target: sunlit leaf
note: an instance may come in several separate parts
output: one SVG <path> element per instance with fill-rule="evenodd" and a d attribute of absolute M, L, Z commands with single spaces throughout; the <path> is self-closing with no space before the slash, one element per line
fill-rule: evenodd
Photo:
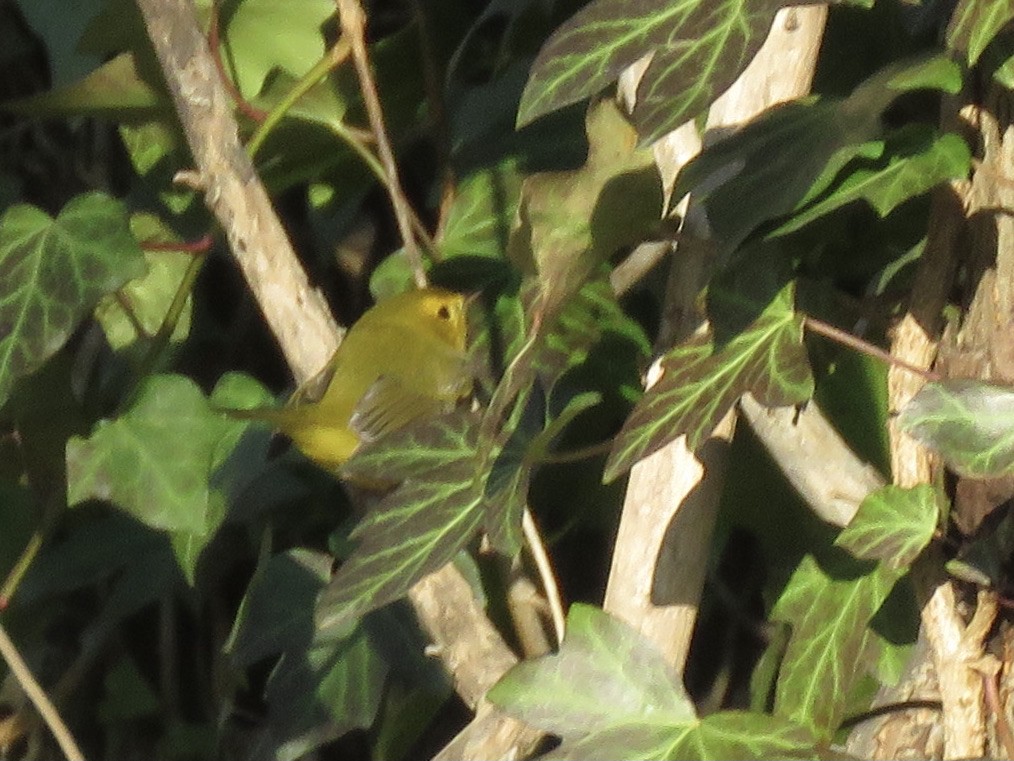
<path fill-rule="evenodd" d="M 16 379 L 37 369 L 64 344 L 78 324 L 101 297 L 144 273 L 145 263 L 139 247 L 130 231 L 125 210 L 121 203 L 100 193 L 91 193 L 73 198 L 55 220 L 36 207 L 25 205 L 10 207 L 0 219 L 0 406 L 5 402 Z"/>
<path fill-rule="evenodd" d="M 564 639 L 559 652 L 515 665 L 486 696 L 496 705 L 536 727 L 567 737 L 639 722 L 678 724 L 693 721 L 696 712 L 676 672 L 641 634 L 596 607 L 574 603 L 568 613 Z"/>
<path fill-rule="evenodd" d="M 876 491 L 864 499 L 853 519 L 836 540 L 838 545 L 846 549 L 858 558 L 883 562 L 889 569 L 906 570 L 929 542 L 934 534 L 945 498 L 938 489 L 928 484 L 922 484 L 910 489 L 890 485 Z"/>
<path fill-rule="evenodd" d="M 563 738 L 562 745 L 543 757 L 548 759 L 602 761 L 609 759 L 689 759 L 813 757 L 813 739 L 805 729 L 782 719 L 738 712 L 718 713 L 699 720 L 676 672 L 641 634 L 596 608 L 578 603 L 569 610 L 565 637 L 558 653 L 516 665 L 487 695 L 493 703 L 530 724 Z"/>
<path fill-rule="evenodd" d="M 663 356 L 661 378 L 649 389 L 630 415 L 616 439 L 606 465 L 604 479 L 611 480 L 679 436 L 686 435 L 688 448 L 693 451 L 701 444 L 731 407 L 748 391 L 764 406 L 784 406 L 803 403 L 812 395 L 814 384 L 802 338 L 802 320 L 793 310 L 793 286 L 789 283 L 750 326 L 717 351 L 708 338 L 693 338 Z"/>
<path fill-rule="evenodd" d="M 1009 0 L 960 0 L 953 11 L 947 31 L 947 43 L 949 48 L 965 53 L 968 66 L 974 66 L 982 53 L 994 38 L 1014 17 L 1014 4 Z"/>
<path fill-rule="evenodd" d="M 952 470 L 964 476 L 983 478 L 997 477 L 1014 472 L 1014 389 L 974 380 L 956 379 L 927 383 L 902 411 L 899 422 L 904 431 L 938 453 Z"/>
<path fill-rule="evenodd" d="M 638 86 L 633 117 L 644 142 L 651 142 L 700 113 L 739 76 L 759 49 L 782 2 L 778 0 L 731 0 L 716 3 L 709 0 L 677 0 L 665 3 L 649 0 L 595 0 L 558 28 L 540 52 L 534 64 L 518 110 L 519 127 L 543 115 L 594 94 L 613 83 L 624 69 L 650 53 L 653 57 Z"/>
<path fill-rule="evenodd" d="M 819 735 L 828 736 L 837 729 L 870 656 L 874 655 L 876 644 L 868 627 L 870 620 L 881 606 L 901 574 L 882 566 L 859 566 L 854 562 L 843 561 L 835 576 L 821 568 L 810 554 L 799 565 L 771 613 L 771 619 L 792 624 L 792 634 L 783 658 L 776 689 L 775 714 L 813 728 Z"/>
<path fill-rule="evenodd" d="M 483 485 L 476 476 L 481 459 L 476 449 L 477 416 L 462 411 L 402 428 L 360 449 L 342 468 L 342 474 L 355 480 L 397 482 L 401 485 L 382 499 L 350 535 L 359 542 L 353 554 L 345 561 L 317 601 L 317 628 L 325 633 L 340 628 L 350 620 L 403 596 L 419 578 L 445 565 L 475 535 L 482 522 Z"/>

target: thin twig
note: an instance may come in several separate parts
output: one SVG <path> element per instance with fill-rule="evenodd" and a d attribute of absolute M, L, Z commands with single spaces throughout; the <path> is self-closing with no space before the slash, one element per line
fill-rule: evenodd
<path fill-rule="evenodd" d="M 860 352 L 881 360 L 889 364 L 906 370 L 920 376 L 928 381 L 940 381 L 940 375 L 934 371 L 919 367 L 906 361 L 875 345 L 834 326 L 807 315 L 804 319 L 804 325 L 806 329 Z"/>
<path fill-rule="evenodd" d="M 536 565 L 550 609 L 558 646 L 563 641 L 565 625 L 565 616 L 558 584 L 547 552 L 539 530 L 527 506 L 523 513 L 522 527 L 529 550 Z"/>
<path fill-rule="evenodd" d="M 84 761 L 85 757 L 81 751 L 69 730 L 45 692 L 35 679 L 1 622 L 0 625 L 0 653 L 10 668 L 11 672 L 50 730 L 68 761 Z"/>
<path fill-rule="evenodd" d="M 365 39 L 365 15 L 359 0 L 336 0 L 342 32 L 349 40 L 364 103 L 372 130 L 376 140 L 378 153 L 384 166 L 388 181 L 386 186 L 392 205 L 396 221 L 408 260 L 413 270 L 417 286 L 422 287 L 426 286 L 426 275 L 421 254 L 412 229 L 410 208 L 400 184 L 398 169 L 386 131 L 378 91 L 371 71 Z"/>
<path fill-rule="evenodd" d="M 207 40 L 217 72 L 223 85 L 233 99 L 239 111 L 256 123 L 263 121 L 266 116 L 266 112 L 253 106 L 244 96 L 230 77 L 221 58 L 221 43 L 218 19 L 219 4 L 217 0 L 212 0 L 210 25 L 207 34 Z"/>

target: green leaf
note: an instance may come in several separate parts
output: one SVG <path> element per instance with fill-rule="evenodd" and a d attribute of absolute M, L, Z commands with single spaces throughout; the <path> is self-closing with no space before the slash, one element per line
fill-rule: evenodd
<path fill-rule="evenodd" d="M 938 489 L 928 484 L 922 484 L 910 489 L 889 485 L 872 493 L 863 500 L 856 515 L 835 542 L 860 559 L 880 561 L 892 570 L 905 571 L 931 540 L 936 529 L 945 497 Z"/>
<path fill-rule="evenodd" d="M 974 66 L 982 53 L 994 38 L 1014 17 L 1014 3 L 1009 0 L 960 0 L 954 10 L 947 31 L 947 43 L 949 48 L 964 53 L 969 66 Z"/>
<path fill-rule="evenodd" d="M 330 555 L 301 548 L 294 548 L 286 552 L 273 556 L 256 572 L 245 594 L 230 637 L 225 649 L 240 667 L 248 666 L 269 655 L 308 648 L 312 641 L 314 632 L 312 610 L 317 595 L 329 578 L 333 560 Z"/>
<path fill-rule="evenodd" d="M 293 760 L 304 757 L 310 750 L 353 729 L 370 727 L 375 719 L 383 694 L 389 666 L 364 629 L 358 626 L 352 635 L 339 640 L 320 643 L 307 650 L 286 653 L 270 676 L 265 692 L 269 710 L 268 726 L 277 746 L 273 758 Z"/>
<path fill-rule="evenodd" d="M 518 109 L 518 126 L 522 126 L 543 115 L 597 93 L 615 81 L 623 70 L 649 53 L 653 56 L 638 86 L 633 118 L 644 143 L 652 142 L 697 115 L 734 82 L 760 48 L 778 9 L 784 4 L 778 0 L 730 0 L 721 4 L 704 0 L 674 0 L 665 4 L 654 0 L 595 0 L 558 28 L 537 56 Z"/>
<path fill-rule="evenodd" d="M 481 460 L 476 449 L 477 418 L 473 414 L 461 411 L 408 426 L 364 446 L 341 468 L 343 476 L 365 482 L 400 482 L 399 486 L 379 503 L 350 535 L 359 542 L 353 554 L 346 560 L 319 598 L 316 614 L 318 630 L 326 632 L 342 628 L 351 619 L 402 597 L 419 578 L 446 565 L 475 534 L 482 522 L 483 485 L 476 477 Z"/>
<path fill-rule="evenodd" d="M 892 155 L 885 166 L 874 168 L 861 167 L 846 176 L 844 180 L 826 196 L 794 216 L 770 234 L 782 235 L 795 231 L 814 220 L 856 200 L 864 200 L 871 204 L 881 217 L 885 217 L 900 204 L 909 199 L 922 194 L 945 181 L 966 176 L 971 166 L 971 155 L 967 145 L 958 135 L 948 133 L 937 137 L 927 145 L 917 148 L 915 152 Z"/>
<path fill-rule="evenodd" d="M 73 198 L 55 220 L 36 207 L 25 205 L 10 207 L 0 219 L 0 407 L 5 402 L 16 379 L 33 372 L 58 350 L 99 299 L 145 271 L 144 259 L 129 229 L 126 212 L 121 203 L 100 193 L 90 193 Z"/>
<path fill-rule="evenodd" d="M 961 475 L 973 478 L 994 478 L 1014 472 L 1014 389 L 974 380 L 957 379 L 927 383 L 902 411 L 899 422 L 903 430 L 928 447 L 936 451 L 950 468 Z"/>
<path fill-rule="evenodd" d="M 98 10 L 102 0 L 81 0 L 69 4 L 61 0 L 20 0 L 17 4 L 24 18 L 45 44 L 52 83 L 57 86 L 69 83 L 93 69 L 100 62 L 97 58 L 79 49 L 78 43 L 81 32 Z"/>
<path fill-rule="evenodd" d="M 696 720 L 694 708 L 681 683 L 679 676 L 649 641 L 627 625 L 593 606 L 574 603 L 568 612 L 565 636 L 558 653 L 518 663 L 486 694 L 490 701 L 529 724 L 565 738 L 636 724 L 679 724 Z M 613 758 L 627 757 L 621 752 Z"/>
<path fill-rule="evenodd" d="M 150 527 L 170 531 L 180 565 L 192 582 L 199 554 L 225 516 L 230 490 L 246 482 L 258 462 L 258 457 L 233 458 L 235 447 L 249 423 L 232 420 L 213 412 L 199 388 L 189 379 L 178 375 L 158 375 L 148 378 L 139 389 L 134 405 L 117 419 L 101 421 L 88 438 L 72 437 L 67 445 L 68 504 L 73 505 L 95 498 L 109 501 Z M 264 391 L 239 375 L 225 378 L 219 386 L 246 386 L 246 395 L 264 402 Z M 219 404 L 224 396 L 235 397 L 236 391 L 217 391 L 214 400 Z"/>
<path fill-rule="evenodd" d="M 296 77 L 303 75 L 325 54 L 325 44 L 321 28 L 324 23 L 335 11 L 334 4 L 328 0 L 292 0 L 282 4 L 269 0 L 235 0 L 221 6 L 222 41 L 221 46 L 223 59 L 231 69 L 241 92 L 250 97 L 259 93 L 268 74 L 274 69 L 280 69 Z"/>
<path fill-rule="evenodd" d="M 793 310 L 793 286 L 789 283 L 750 326 L 717 351 L 707 338 L 694 338 L 670 351 L 661 359 L 662 377 L 646 393 L 628 418 L 616 439 L 605 468 L 604 480 L 610 481 L 675 438 L 686 434 L 688 449 L 695 451 L 727 412 L 744 393 L 751 393 L 764 406 L 784 406 L 802 403 L 812 395 L 814 386 L 802 337 L 802 321 Z"/>
<path fill-rule="evenodd" d="M 442 257 L 473 255 L 505 258 L 511 226 L 517 212 L 521 180 L 515 160 L 511 159 L 492 165 L 480 167 L 459 181 L 456 195 L 447 215 L 447 219 L 440 245 Z"/>
<path fill-rule="evenodd" d="M 792 624 L 792 634 L 783 659 L 776 690 L 775 714 L 813 728 L 820 735 L 828 737 L 837 729 L 856 685 L 865 672 L 876 644 L 867 624 L 888 596 L 901 573 L 878 566 L 857 567 L 857 562 L 843 562 L 833 576 L 820 567 L 811 555 L 807 555 L 797 568 L 771 613 L 771 619 Z"/>
<path fill-rule="evenodd" d="M 680 726 L 640 726 L 635 730 L 624 727 L 595 733 L 577 741 L 563 743 L 560 747 L 540 758 L 550 761 L 609 761 L 616 758 L 669 760 L 674 759 L 697 759 L 718 761 L 722 759 L 811 759 L 819 757 L 812 736 L 805 728 L 781 718 L 742 711 L 726 711 L 713 714 L 691 724 Z"/>
<path fill-rule="evenodd" d="M 875 140 L 881 132 L 880 115 L 901 93 L 920 88 L 951 90 L 960 84 L 960 72 L 955 64 L 940 56 L 890 65 L 866 80 L 846 99 L 812 97 L 774 107 L 732 135 L 706 148 L 679 173 L 672 197 L 674 203 L 691 190 L 705 207 L 710 227 L 718 241 L 720 256 L 732 252 L 760 223 L 786 215 L 820 195 L 849 161 L 856 157 L 877 158 L 884 146 Z"/>
<path fill-rule="evenodd" d="M 167 116 L 173 113 L 171 103 L 165 93 L 155 90 L 138 75 L 132 54 L 122 53 L 101 66 L 77 82 L 52 90 L 0 104 L 2 110 L 33 117 L 65 117 L 83 115 L 107 118 L 120 122 L 139 122 Z"/>
<path fill-rule="evenodd" d="M 568 613 L 566 634 L 558 653 L 516 665 L 488 693 L 489 700 L 504 710 L 541 729 L 562 736 L 563 744 L 543 758 L 594 761 L 612 759 L 689 759 L 813 757 L 813 739 L 806 730 L 783 719 L 738 712 L 718 713 L 699 720 L 676 672 L 641 634 L 593 606 L 574 604 Z"/>
<path fill-rule="evenodd" d="M 119 350 L 138 344 L 145 348 L 150 344 L 150 340 L 159 330 L 186 274 L 194 260 L 194 253 L 161 247 L 157 250 L 145 250 L 143 254 L 148 266 L 146 274 L 125 284 L 115 295 L 107 295 L 101 299 L 95 310 L 95 316 L 102 327 L 111 348 Z M 168 245 L 181 242 L 156 216 L 141 214 L 131 219 L 131 229 L 138 240 Z M 189 333 L 193 299 L 188 294 L 184 307 L 170 339 L 174 344 L 183 341 Z"/>
<path fill-rule="evenodd" d="M 536 174 L 527 178 L 523 185 L 518 227 L 512 232 L 508 253 L 521 272 L 536 273 L 543 299 L 542 309 L 551 314 L 578 291 L 606 260 L 622 247 L 643 240 L 660 220 L 662 208 L 661 180 L 649 150 L 636 150 L 636 134 L 612 101 L 603 99 L 589 109 L 586 126 L 589 143 L 588 159 L 580 169 Z"/>

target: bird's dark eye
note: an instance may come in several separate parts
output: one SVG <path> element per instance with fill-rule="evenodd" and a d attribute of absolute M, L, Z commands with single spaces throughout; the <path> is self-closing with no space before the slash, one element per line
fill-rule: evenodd
<path fill-rule="evenodd" d="M 438 310 L 437 314 L 440 318 L 445 320 L 450 319 L 450 310 L 446 305 L 442 305 Z"/>

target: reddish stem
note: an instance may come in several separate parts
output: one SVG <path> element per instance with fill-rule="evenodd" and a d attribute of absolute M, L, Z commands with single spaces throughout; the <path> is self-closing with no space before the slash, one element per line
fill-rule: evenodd
<path fill-rule="evenodd" d="M 873 344 L 836 327 L 805 314 L 804 319 L 804 327 L 812 332 L 823 336 L 831 340 L 865 354 L 918 375 L 929 381 L 937 381 L 941 379 L 940 373 L 924 368 L 920 368 L 893 355 L 889 352 Z"/>

